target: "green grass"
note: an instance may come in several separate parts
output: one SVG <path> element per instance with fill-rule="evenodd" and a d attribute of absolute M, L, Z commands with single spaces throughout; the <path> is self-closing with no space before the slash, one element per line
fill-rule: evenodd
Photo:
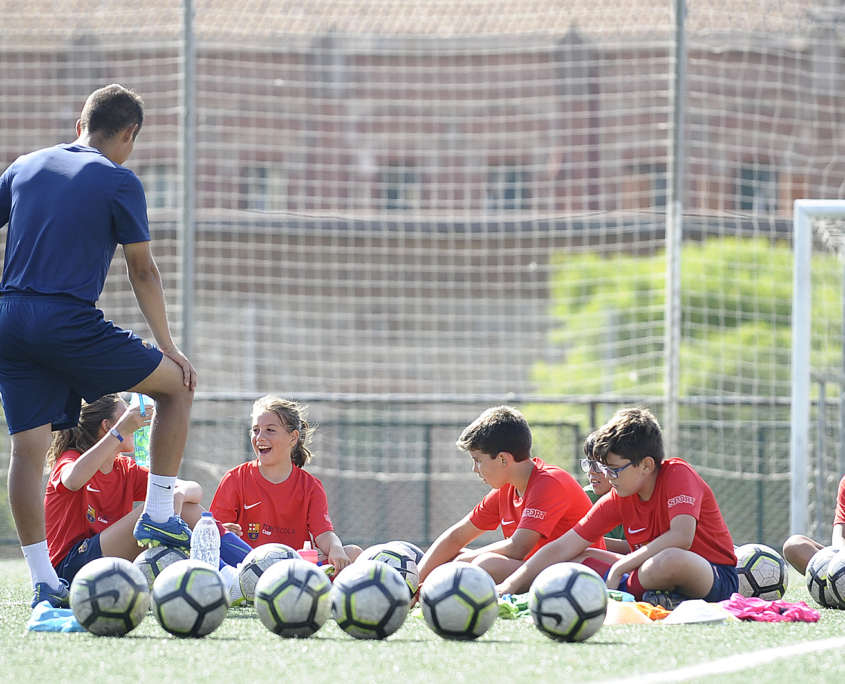
<path fill-rule="evenodd" d="M 559 644 L 544 637 L 532 626 L 521 621 L 498 620 L 480 640 L 468 643 L 444 641 L 429 630 L 421 619 L 409 618 L 398 632 L 383 642 L 358 641 L 346 635 L 331 621 L 310 640 L 283 640 L 265 629 L 251 608 L 233 609 L 219 630 L 202 640 L 179 640 L 165 633 L 150 614 L 134 632 L 123 638 L 99 638 L 86 634 L 25 633 L 24 626 L 30 614 L 28 577 L 23 560 L 0 560 L 0 681 L 100 682 L 221 683 L 238 681 L 250 684 L 290 682 L 336 682 L 347 684 L 395 682 L 459 684 L 471 682 L 521 684 L 600 681 L 671 670 L 772 647 L 845 635 L 845 611 L 823 611 L 819 624 L 774 624 L 752 623 L 700 626 L 606 626 L 584 644 Z M 845 653 L 833 650 L 774 662 L 771 666 L 700 681 L 748 682 L 761 677 L 768 683 L 795 681 L 797 672 L 805 683 L 845 675 Z M 793 575 L 787 599 L 810 601 L 800 577 Z"/>

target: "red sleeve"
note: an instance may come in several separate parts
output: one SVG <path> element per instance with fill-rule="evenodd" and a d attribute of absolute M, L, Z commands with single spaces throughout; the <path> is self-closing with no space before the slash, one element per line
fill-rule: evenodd
<path fill-rule="evenodd" d="M 307 524 L 309 531 L 314 538 L 328 531 L 333 531 L 332 521 L 328 513 L 327 497 L 321 482 L 315 477 L 309 495 L 309 503 L 307 520 Z"/>
<path fill-rule="evenodd" d="M 147 486 L 149 471 L 147 467 L 138 465 L 134 460 L 130 458 L 128 468 L 129 474 L 132 478 L 133 486 L 133 501 L 145 501 L 147 492 Z"/>
<path fill-rule="evenodd" d="M 693 470 L 689 468 L 674 467 L 669 472 L 664 487 L 664 492 L 670 522 L 677 515 L 691 515 L 697 522 L 700 518 L 701 507 L 704 496 L 704 490 L 701 482 L 696 478 Z"/>
<path fill-rule="evenodd" d="M 242 502 L 240 493 L 241 489 L 240 479 L 238 475 L 238 467 L 227 472 L 223 477 L 214 495 L 210 508 L 215 519 L 222 523 L 239 523 Z"/>
<path fill-rule="evenodd" d="M 614 491 L 600 498 L 587 513 L 572 529 L 584 539 L 593 543 L 600 539 L 607 533 L 622 523 Z"/>
<path fill-rule="evenodd" d="M 65 492 L 69 491 L 61 481 L 61 476 L 62 472 L 66 467 L 74 462 L 80 456 L 79 452 L 73 451 L 65 451 L 58 458 L 50 474 L 49 481 L 53 486 L 57 492 Z"/>
<path fill-rule="evenodd" d="M 499 502 L 500 490 L 492 489 L 473 510 L 470 514 L 470 522 L 479 529 L 484 530 L 495 530 L 501 525 Z"/>
<path fill-rule="evenodd" d="M 841 524 L 845 524 L 845 476 L 840 481 L 838 489 L 836 509 L 833 523 L 834 525 Z"/>
<path fill-rule="evenodd" d="M 552 476 L 538 478 L 526 493 L 525 505 L 517 529 L 521 528 L 536 531 L 546 538 L 551 536 L 561 518 L 570 508 L 572 503 L 564 485 Z"/>

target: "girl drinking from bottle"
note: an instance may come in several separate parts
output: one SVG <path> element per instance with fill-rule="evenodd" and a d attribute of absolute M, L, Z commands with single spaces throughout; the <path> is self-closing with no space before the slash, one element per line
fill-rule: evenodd
<path fill-rule="evenodd" d="M 86 563 L 106 555 L 134 560 L 140 551 L 132 530 L 144 507 L 133 508 L 133 502 L 145 500 L 149 469 L 137 464 L 130 455 L 134 450 L 133 433 L 150 424 L 152 411 L 147 410 L 143 416 L 139 406 L 128 407 L 118 394 L 108 394 L 91 403 L 83 403 L 78 427 L 54 432 L 48 455 L 48 465 L 51 469 L 45 496 L 46 529 L 50 560 L 60 578 L 69 583 Z M 204 510 L 199 505 L 203 491 L 197 482 L 176 480 L 174 496 L 175 510 L 192 528 Z M 250 547 L 237 540 L 241 550 L 233 555 L 237 563 L 244 558 Z"/>

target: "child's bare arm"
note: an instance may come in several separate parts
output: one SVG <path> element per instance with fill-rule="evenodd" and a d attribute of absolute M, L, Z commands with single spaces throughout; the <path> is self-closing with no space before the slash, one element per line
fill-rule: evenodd
<path fill-rule="evenodd" d="M 832 546 L 836 548 L 841 548 L 845 547 L 845 525 L 841 524 L 837 524 L 833 526 L 832 542 Z"/>
<path fill-rule="evenodd" d="M 332 531 L 327 531 L 315 537 L 315 541 L 317 548 L 325 554 L 328 563 L 334 566 L 338 572 L 350 564 L 351 562 L 348 556 L 344 550 L 343 545 L 336 533 Z"/>
<path fill-rule="evenodd" d="M 539 541 L 542 535 L 533 530 L 518 528 L 510 538 L 494 542 L 478 549 L 460 554 L 458 560 L 470 561 L 484 553 L 496 553 L 517 560 L 523 560 Z"/>
<path fill-rule="evenodd" d="M 614 564 L 608 574 L 606 582 L 607 586 L 612 589 L 618 589 L 619 583 L 623 575 L 637 569 L 647 560 L 668 548 L 678 548 L 687 550 L 691 547 L 695 534 L 697 522 L 692 515 L 677 515 L 671 521 L 669 530 L 652 541 L 633 552 L 628 554 Z"/>
<path fill-rule="evenodd" d="M 591 543 L 579 535 L 573 530 L 569 530 L 559 538 L 543 547 L 529 559 L 515 572 L 503 581 L 497 588 L 499 595 L 521 593 L 528 591 L 532 582 L 543 569 L 555 563 L 569 561 L 584 553 Z"/>
<path fill-rule="evenodd" d="M 71 491 L 79 491 L 109 459 L 114 459 L 120 444 L 119 439 L 110 432 L 106 432 L 104 436 L 92 447 L 85 452 L 75 461 L 63 469 L 61 475 L 61 483 Z M 149 416 L 140 416 L 140 407 L 133 407 L 124 412 L 117 421 L 113 428 L 124 438 L 130 435 L 144 425 L 149 425 L 150 420 Z"/>
<path fill-rule="evenodd" d="M 467 516 L 441 534 L 428 550 L 420 561 L 419 568 L 420 580 L 423 581 L 432 570 L 441 565 L 454 559 L 464 546 L 480 536 L 484 531 L 475 526 Z"/>

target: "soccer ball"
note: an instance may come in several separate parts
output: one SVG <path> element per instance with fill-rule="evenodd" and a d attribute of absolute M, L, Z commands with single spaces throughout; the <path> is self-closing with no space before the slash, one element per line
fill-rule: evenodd
<path fill-rule="evenodd" d="M 429 628 L 442 637 L 450 639 L 467 640 L 477 638 L 486 632 L 493 624 L 498 614 L 498 598 L 494 581 L 488 573 L 479 567 L 465 562 L 456 561 L 439 566 L 432 571 L 423 584 L 420 594 L 420 601 L 424 618 Z"/>
<path fill-rule="evenodd" d="M 105 557 L 89 562 L 77 573 L 70 587 L 70 604 L 74 615 L 80 624 L 88 631 L 99 636 L 122 636 L 131 631 L 141 623 L 150 605 L 150 592 L 145 576 L 129 560 L 113 557 Z"/>
<path fill-rule="evenodd" d="M 401 574 L 394 568 L 380 561 L 365 560 L 351 564 L 339 574 L 332 587 L 330 594 L 331 613 L 340 628 L 353 637 L 361 639 L 383 639 L 392 634 L 402 625 L 409 611 L 410 595 L 407 584 Z"/>
<path fill-rule="evenodd" d="M 405 548 L 409 553 L 416 564 L 418 565 L 424 556 L 424 552 L 418 546 L 406 541 L 394 541 L 388 543 L 390 546 L 399 545 Z"/>
<path fill-rule="evenodd" d="M 263 573 L 274 564 L 282 560 L 293 559 L 302 559 L 297 551 L 286 545 L 278 543 L 269 543 L 257 547 L 247 554 L 240 566 L 239 575 L 239 584 L 246 602 L 253 603 L 256 584 Z"/>
<path fill-rule="evenodd" d="M 188 559 L 175 563 L 164 569 L 154 582 L 152 590 L 152 606 L 155 617 L 163 629 L 178 637 L 202 637 L 212 632 L 220 626 L 227 615 L 229 604 L 227 588 L 218 571 L 202 561 Z"/>
<path fill-rule="evenodd" d="M 738 591 L 743 597 L 757 597 L 767 600 L 776 600 L 782 598 L 788 588 L 788 570 L 785 562 L 778 552 L 767 546 L 760 544 L 747 544 L 736 548 L 737 564 L 737 570 L 739 582 Z"/>
<path fill-rule="evenodd" d="M 181 550 L 176 548 L 163 546 L 158 546 L 145 549 L 139 554 L 134 561 L 134 565 L 141 571 L 146 578 L 148 583 L 148 587 L 151 588 L 156 578 L 163 569 L 176 562 L 187 559 L 188 555 Z"/>
<path fill-rule="evenodd" d="M 256 585 L 254 602 L 256 611 L 262 623 L 271 631 L 283 637 L 308 637 L 320 629 L 329 617 L 330 611 L 329 595 L 331 587 L 331 583 L 327 575 L 311 562 L 293 559 L 287 562 L 275 564 L 263 573 Z"/>
<path fill-rule="evenodd" d="M 807 565 L 805 577 L 809 592 L 814 601 L 824 607 L 831 608 L 840 607 L 828 580 L 828 565 L 838 550 L 832 547 L 826 547 L 814 554 Z"/>
<path fill-rule="evenodd" d="M 580 564 L 567 562 L 554 564 L 541 572 L 530 586 L 528 605 L 535 625 L 543 634 L 554 640 L 572 642 L 584 641 L 598 631 L 604 623 L 607 609 L 607 595 L 605 582 L 594 570 Z"/>
<path fill-rule="evenodd" d="M 827 582 L 838 608 L 845 608 L 845 550 L 839 549 L 832 557 L 828 565 L 827 572 Z"/>
<path fill-rule="evenodd" d="M 374 560 L 386 563 L 396 569 L 406 581 L 412 596 L 416 593 L 419 586 L 419 574 L 417 565 L 407 548 L 397 543 L 390 543 L 371 547 L 362 552 L 356 561 Z"/>

